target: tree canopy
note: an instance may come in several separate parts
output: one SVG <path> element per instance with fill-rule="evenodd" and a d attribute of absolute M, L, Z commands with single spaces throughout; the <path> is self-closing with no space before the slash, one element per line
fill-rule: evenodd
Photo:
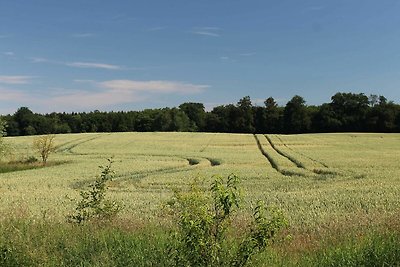
<path fill-rule="evenodd" d="M 318 106 L 308 106 L 306 100 L 298 94 L 288 101 L 285 106 L 279 106 L 273 97 L 266 98 L 263 105 L 255 105 L 249 96 L 242 97 L 236 104 L 220 105 L 207 112 L 203 103 L 186 102 L 175 108 L 147 109 L 138 111 L 103 112 L 96 110 L 92 112 L 36 114 L 27 107 L 21 107 L 12 115 L 8 115 L 4 117 L 5 124 L 1 124 L 9 136 L 66 133 L 145 131 L 193 131 L 239 133 L 284 133 L 293 134 L 315 132 L 400 132 L 400 106 L 380 95 L 370 95 L 369 97 L 362 93 L 345 93 L 339 92 L 331 97 L 331 102 L 322 104 Z"/>

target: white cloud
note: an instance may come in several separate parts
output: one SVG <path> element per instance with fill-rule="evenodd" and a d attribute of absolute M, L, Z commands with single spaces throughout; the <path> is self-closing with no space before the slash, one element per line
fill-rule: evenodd
<path fill-rule="evenodd" d="M 221 56 L 220 59 L 223 60 L 228 60 L 231 59 L 227 56 Z"/>
<path fill-rule="evenodd" d="M 84 68 L 95 68 L 113 70 L 118 70 L 122 67 L 115 65 L 103 63 L 87 62 L 69 62 L 71 63 L 66 63 L 64 64 L 71 67 Z"/>
<path fill-rule="evenodd" d="M 95 80 L 87 79 L 74 79 L 73 81 L 77 83 L 93 83 L 93 84 L 97 82 Z"/>
<path fill-rule="evenodd" d="M 221 35 L 219 34 L 214 32 L 208 31 L 193 31 L 192 33 L 194 34 L 207 36 L 218 37 Z"/>
<path fill-rule="evenodd" d="M 199 93 L 210 86 L 206 85 L 197 85 L 189 83 L 182 82 L 176 81 L 146 81 L 124 80 L 111 80 L 99 83 L 100 86 L 106 88 L 114 90 L 119 92 L 130 91 L 138 91 L 156 93 L 183 93 L 181 94 Z"/>
<path fill-rule="evenodd" d="M 84 80 L 78 79 L 73 82 L 80 83 L 90 83 L 90 89 L 53 88 L 49 88 L 40 95 L 35 94 L 28 91 L 16 90 L 12 90 L 0 87 L 0 101 L 10 102 L 14 102 L 21 106 L 28 105 L 33 108 L 42 112 L 63 111 L 78 111 L 98 109 L 110 107 L 122 104 L 142 102 L 148 100 L 157 101 L 155 94 L 186 94 L 199 93 L 210 86 L 204 85 L 198 85 L 184 82 L 174 81 L 146 81 L 124 80 L 113 80 L 98 82 L 91 80 Z M 10 75 L 7 80 L 10 81 Z M 13 83 L 16 78 L 12 79 Z"/>
<path fill-rule="evenodd" d="M 199 35 L 208 36 L 216 37 L 220 37 L 220 33 L 219 32 L 221 29 L 218 27 L 197 27 L 192 30 L 191 33 Z"/>
<path fill-rule="evenodd" d="M 23 93 L 19 91 L 0 87 L 0 101 L 21 101 L 21 100 L 26 98 L 26 95 Z"/>
<path fill-rule="evenodd" d="M 26 84 L 30 83 L 30 80 L 34 77 L 30 76 L 0 76 L 0 83 L 11 84 Z"/>
<path fill-rule="evenodd" d="M 201 27 L 197 28 L 197 29 L 209 31 L 218 31 L 222 29 L 218 27 Z"/>
<path fill-rule="evenodd" d="M 101 69 L 114 70 L 118 70 L 125 69 L 120 66 L 111 64 L 95 62 L 68 62 L 56 61 L 40 57 L 30 57 L 31 62 L 34 63 L 46 63 L 58 65 L 62 65 L 71 67 L 80 68 L 92 68 Z"/>
<path fill-rule="evenodd" d="M 13 52 L 10 51 L 2 53 L 7 56 L 13 56 L 16 54 Z"/>
<path fill-rule="evenodd" d="M 151 31 L 149 32 L 156 31 L 160 31 L 165 29 L 168 27 L 163 26 L 159 26 L 157 27 L 152 27 L 145 30 L 147 31 Z"/>
<path fill-rule="evenodd" d="M 194 93 L 199 93 L 210 86 L 204 85 L 197 85 L 188 83 L 173 81 L 146 81 L 124 80 L 112 80 L 100 82 L 96 82 L 92 80 L 73 80 L 78 83 L 93 83 L 98 88 L 95 91 L 83 90 L 58 89 L 55 96 L 53 96 L 46 100 L 51 105 L 58 109 L 62 108 L 69 109 L 73 108 L 84 109 L 93 109 L 127 103 L 131 103 L 144 101 L 150 97 L 149 93 L 162 93 L 166 94 L 171 93 L 187 94 Z"/>
<path fill-rule="evenodd" d="M 74 108 L 81 108 L 90 109 L 103 107 L 110 106 L 118 104 L 129 103 L 142 101 L 144 98 L 135 94 L 136 93 L 128 91 L 126 92 L 119 92 L 117 93 L 111 90 L 99 91 L 95 92 L 89 91 L 74 91 L 70 93 L 65 93 L 68 90 L 65 90 L 63 95 L 56 96 L 51 98 L 48 102 L 58 108 L 60 107 L 64 107 L 69 109 Z"/>
<path fill-rule="evenodd" d="M 42 57 L 30 57 L 29 59 L 34 63 L 49 62 L 51 61 L 47 59 Z"/>

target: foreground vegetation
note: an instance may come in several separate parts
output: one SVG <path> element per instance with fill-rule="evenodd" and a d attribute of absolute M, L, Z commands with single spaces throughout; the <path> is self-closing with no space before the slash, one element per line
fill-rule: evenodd
<path fill-rule="evenodd" d="M 113 225 L 89 224 L 77 226 L 65 223 L 55 223 L 44 220 L 39 222 L 19 218 L 0 222 L 0 266 L 122 266 L 175 266 L 175 262 L 171 257 L 170 251 L 171 241 L 169 231 L 159 225 L 130 221 L 115 221 Z M 399 266 L 400 260 L 400 235 L 398 229 L 365 232 L 361 236 L 355 232 L 350 232 L 340 238 L 335 234 L 319 237 L 306 243 L 298 237 L 276 243 L 262 253 L 254 256 L 249 266 L 373 266 Z"/>
<path fill-rule="evenodd" d="M 226 177 L 235 172 L 242 180 L 243 197 L 242 210 L 232 217 L 232 225 L 239 231 L 227 232 L 228 238 L 241 242 L 249 222 L 247 218 L 258 199 L 281 210 L 290 225 L 278 240 L 263 253 L 255 256 L 252 261 L 252 266 L 397 266 L 399 261 L 399 223 L 400 201 L 398 194 L 400 187 L 398 166 L 400 145 L 400 134 L 370 134 L 258 135 L 184 133 L 115 133 L 111 134 L 91 134 L 59 135 L 55 137 L 55 153 L 51 155 L 45 167 L 0 174 L 0 262 L 6 266 L 42 265 L 49 266 L 125 266 L 130 264 L 137 266 L 170 266 L 174 264 L 170 259 L 170 234 L 175 228 L 172 219 L 165 214 L 165 205 L 173 196 L 173 189 L 186 189 L 196 176 L 210 184 L 213 174 Z M 74 209 L 82 191 L 95 181 L 99 166 L 110 155 L 114 156 L 116 174 L 109 184 L 108 196 L 119 203 L 123 203 L 123 208 L 116 219 L 109 223 L 92 222 L 82 225 L 74 225 L 66 222 L 66 218 Z M 13 161 L 37 156 L 32 147 L 33 137 L 6 137 L 4 141 L 13 148 Z"/>

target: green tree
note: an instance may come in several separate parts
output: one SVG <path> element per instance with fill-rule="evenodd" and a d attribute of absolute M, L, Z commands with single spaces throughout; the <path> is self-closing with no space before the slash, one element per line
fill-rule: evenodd
<path fill-rule="evenodd" d="M 331 104 L 330 104 L 335 114 L 336 119 L 340 120 L 342 125 L 341 130 L 344 131 L 361 131 L 365 129 L 366 116 L 369 109 L 370 102 L 367 96 L 362 93 L 358 94 L 350 93 L 337 93 L 330 99 L 332 100 Z"/>
<path fill-rule="evenodd" d="M 266 114 L 266 128 L 268 133 L 277 133 L 281 130 L 282 126 L 281 127 L 282 114 L 282 108 L 278 107 L 278 105 L 273 97 L 268 97 L 264 102 Z"/>
<path fill-rule="evenodd" d="M 179 108 L 184 112 L 193 123 L 192 130 L 195 131 L 202 131 L 204 130 L 206 114 L 204 105 L 201 103 L 196 103 L 188 102 L 180 105 Z"/>
<path fill-rule="evenodd" d="M 28 108 L 26 107 L 22 107 L 18 109 L 14 115 L 14 120 L 15 120 L 19 127 L 19 133 L 22 135 L 31 135 L 36 134 L 36 130 L 34 126 L 35 114 Z"/>
<path fill-rule="evenodd" d="M 288 133 L 300 133 L 309 132 L 311 125 L 311 119 L 307 110 L 306 103 L 304 99 L 300 96 L 296 95 L 286 104 L 284 111 L 284 119 L 285 131 Z"/>
<path fill-rule="evenodd" d="M 255 131 L 254 122 L 253 110 L 253 106 L 251 100 L 249 96 L 246 96 L 241 99 L 237 102 L 238 113 L 236 118 L 232 118 L 232 122 L 235 122 L 237 132 L 252 133 Z"/>

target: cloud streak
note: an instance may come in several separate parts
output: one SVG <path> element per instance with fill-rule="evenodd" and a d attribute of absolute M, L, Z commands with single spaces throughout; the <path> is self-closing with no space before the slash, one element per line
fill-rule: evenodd
<path fill-rule="evenodd" d="M 31 82 L 30 80 L 34 77 L 30 76 L 0 76 L 0 83 L 9 84 L 27 84 Z"/>
<path fill-rule="evenodd" d="M 94 68 L 101 69 L 114 70 L 118 70 L 122 69 L 120 66 L 116 65 L 109 64 L 105 63 L 87 62 L 70 62 L 68 63 L 64 63 L 65 65 L 70 67 L 85 68 Z"/>
<path fill-rule="evenodd" d="M 72 34 L 71 37 L 76 38 L 87 38 L 92 37 L 96 34 L 92 33 L 74 33 L 76 34 Z"/>
<path fill-rule="evenodd" d="M 126 80 L 108 80 L 100 82 L 92 80 L 73 80 L 77 83 L 89 83 L 91 89 L 52 88 L 50 88 L 39 96 L 29 92 L 30 91 L 12 90 L 0 87 L 0 101 L 14 102 L 20 105 L 28 105 L 34 108 L 39 109 L 43 112 L 64 111 L 77 111 L 90 110 L 110 107 L 121 104 L 144 102 L 150 99 L 154 101 L 158 95 L 173 94 L 179 94 L 183 95 L 201 93 L 210 86 L 206 85 L 200 85 L 179 81 L 164 81 L 160 80 L 148 81 Z M 1 76 L 3 81 L 12 82 L 23 82 L 22 77 L 29 77 L 27 76 Z M 46 110 L 43 110 L 44 106 Z"/>
<path fill-rule="evenodd" d="M 193 34 L 201 35 L 205 36 L 220 37 L 220 34 L 214 32 L 208 31 L 192 31 Z"/>
<path fill-rule="evenodd" d="M 189 83 L 174 81 L 146 81 L 124 80 L 112 80 L 99 83 L 100 87 L 106 88 L 120 92 L 133 91 L 139 92 L 162 93 L 179 93 L 184 94 L 199 93 L 203 91 L 210 86 L 206 85 L 197 85 Z"/>
<path fill-rule="evenodd" d="M 126 69 L 122 67 L 117 65 L 99 62 L 66 62 L 50 60 L 45 58 L 39 57 L 31 57 L 30 59 L 32 63 L 45 63 L 58 65 L 62 65 L 70 67 L 79 68 L 91 68 L 98 69 L 115 70 L 119 70 Z"/>
<path fill-rule="evenodd" d="M 92 91 L 88 90 L 58 90 L 59 93 L 46 101 L 58 108 L 63 107 L 67 109 L 75 108 L 78 109 L 94 109 L 121 104 L 141 102 L 147 100 L 151 97 L 153 99 L 152 94 L 169 94 L 173 93 L 182 94 L 188 94 L 199 93 L 210 86 L 204 85 L 197 85 L 189 83 L 174 81 L 146 81 L 124 80 L 111 80 L 100 82 L 96 82 L 92 80 L 74 80 L 77 82 L 91 83 L 96 89 Z"/>
<path fill-rule="evenodd" d="M 221 29 L 218 27 L 196 27 L 198 28 L 194 28 L 191 32 L 193 34 L 207 36 L 216 37 L 220 37 L 220 33 L 219 32 Z"/>
<path fill-rule="evenodd" d="M 21 92 L 16 90 L 12 90 L 5 88 L 0 87 L 0 101 L 14 101 L 21 100 L 26 98 L 26 96 L 25 94 Z"/>

